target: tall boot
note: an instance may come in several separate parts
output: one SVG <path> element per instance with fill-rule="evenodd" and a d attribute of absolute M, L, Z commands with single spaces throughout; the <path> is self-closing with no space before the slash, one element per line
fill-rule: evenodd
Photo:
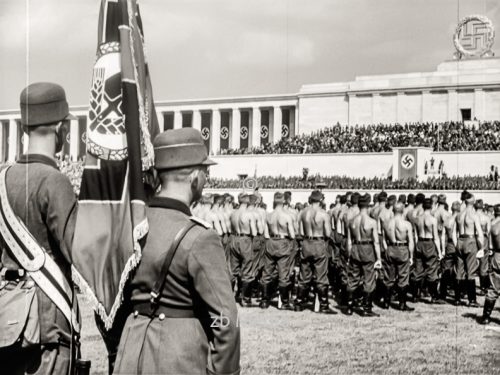
<path fill-rule="evenodd" d="M 438 280 L 434 280 L 436 281 L 430 282 L 428 283 L 430 291 L 431 297 L 431 303 L 434 304 L 443 304 L 446 302 L 440 298 L 440 295 L 438 291 Z"/>
<path fill-rule="evenodd" d="M 346 291 L 346 306 L 347 306 L 345 311 L 346 315 L 352 315 L 353 313 L 353 293 L 348 291 Z"/>
<path fill-rule="evenodd" d="M 348 301 L 348 297 L 347 288 L 345 285 L 341 285 L 340 288 L 340 306 L 347 306 Z"/>
<path fill-rule="evenodd" d="M 232 281 L 232 289 L 234 293 L 236 303 L 241 303 L 241 280 L 239 277 Z"/>
<path fill-rule="evenodd" d="M 457 279 L 455 284 L 455 288 L 454 293 L 455 294 L 454 299 L 454 304 L 455 306 L 459 306 L 462 305 L 462 290 L 465 284 L 465 280 L 461 280 Z"/>
<path fill-rule="evenodd" d="M 392 288 L 384 285 L 381 307 L 384 309 L 389 309 L 392 295 Z"/>
<path fill-rule="evenodd" d="M 281 310 L 293 310 L 293 308 L 290 304 L 289 289 L 288 285 L 284 287 L 279 287 L 279 293 L 281 300 L 282 303 Z"/>
<path fill-rule="evenodd" d="M 414 281 L 412 288 L 411 294 L 412 296 L 412 302 L 415 303 L 419 301 L 421 297 L 421 293 L 423 282 L 423 280 L 419 280 L 421 281 Z"/>
<path fill-rule="evenodd" d="M 365 293 L 364 297 L 363 310 L 363 316 L 366 317 L 377 317 L 380 315 L 374 312 L 373 313 L 372 293 Z"/>
<path fill-rule="evenodd" d="M 318 288 L 318 293 L 320 304 L 320 312 L 322 313 L 333 314 L 334 312 L 330 309 L 329 305 L 328 290 L 328 286 L 323 286 Z"/>
<path fill-rule="evenodd" d="M 479 323 L 485 325 L 489 324 L 491 320 L 490 317 L 496 302 L 496 299 L 492 299 L 486 298 L 484 304 L 483 314 L 481 318 L 480 319 Z"/>
<path fill-rule="evenodd" d="M 447 300 L 446 299 L 448 292 L 449 277 L 449 273 L 448 272 L 444 272 L 442 275 L 440 282 L 439 291 L 439 295 L 440 299 L 445 300 Z"/>
<path fill-rule="evenodd" d="M 251 295 L 251 283 L 249 282 L 242 282 L 242 300 L 241 305 L 244 307 L 250 307 L 252 306 Z"/>
<path fill-rule="evenodd" d="M 262 293 L 260 302 L 259 307 L 263 309 L 267 309 L 269 307 L 270 303 L 270 296 L 269 294 L 270 284 L 267 283 L 262 285 L 261 289 Z"/>
<path fill-rule="evenodd" d="M 487 291 L 490 286 L 490 281 L 489 276 L 485 275 L 487 276 L 480 276 L 480 287 L 482 295 L 486 295 Z"/>
<path fill-rule="evenodd" d="M 398 296 L 399 294 L 399 310 L 402 311 L 406 311 L 410 312 L 415 310 L 414 308 L 407 306 L 407 288 L 400 288 L 399 291 Z"/>
<path fill-rule="evenodd" d="M 306 304 L 306 298 L 308 293 L 308 289 L 302 286 L 298 286 L 297 289 L 297 293 L 296 297 L 294 301 L 294 310 L 298 312 L 303 310 Z"/>
<path fill-rule="evenodd" d="M 477 302 L 476 295 L 476 286 L 474 278 L 473 280 L 467 280 L 467 294 L 469 302 L 467 306 L 475 308 L 480 306 Z"/>

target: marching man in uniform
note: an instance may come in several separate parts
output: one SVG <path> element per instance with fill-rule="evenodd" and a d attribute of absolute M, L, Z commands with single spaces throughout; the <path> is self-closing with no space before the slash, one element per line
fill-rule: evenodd
<path fill-rule="evenodd" d="M 314 274 L 315 278 L 316 288 L 320 303 L 320 312 L 329 312 L 328 291 L 329 282 L 328 277 L 328 258 L 327 241 L 331 233 L 331 229 L 330 218 L 327 212 L 320 207 L 321 203 L 324 199 L 324 195 L 320 191 L 316 190 L 311 193 L 309 200 L 310 206 L 303 210 L 299 216 L 299 231 L 303 238 L 303 245 L 301 257 L 300 270 L 297 299 L 295 305 L 299 310 L 303 305 L 309 290 L 310 284 Z"/>
<path fill-rule="evenodd" d="M 359 200 L 360 213 L 351 220 L 347 228 L 347 247 L 349 255 L 348 276 L 348 284 L 347 288 L 348 296 L 347 315 L 352 315 L 353 311 L 353 294 L 355 290 L 362 286 L 364 293 L 364 303 L 363 310 L 364 316 L 370 317 L 379 315 L 372 311 L 372 295 L 375 289 L 376 283 L 376 275 L 375 270 L 382 268 L 379 240 L 377 221 L 370 217 L 368 213 L 368 209 L 370 200 L 370 196 L 364 195 Z"/>
<path fill-rule="evenodd" d="M 291 273 L 295 259 L 293 250 L 295 235 L 294 225 L 292 217 L 285 211 L 284 206 L 285 201 L 282 193 L 278 192 L 274 194 L 274 211 L 268 215 L 267 222 L 269 230 L 269 238 L 266 243 L 266 247 L 264 257 L 264 268 L 262 278 L 262 298 L 260 304 L 261 309 L 269 307 L 270 293 L 270 289 L 274 274 L 275 267 L 278 269 L 279 279 L 279 291 L 281 300 L 283 304 L 281 309 L 291 309 L 289 299 L 291 284 Z"/>
<path fill-rule="evenodd" d="M 497 204 L 494 208 L 494 213 L 495 217 L 491 223 L 490 240 L 490 247 L 492 250 L 491 268 L 490 279 L 490 287 L 486 296 L 484 305 L 482 318 L 480 320 L 480 324 L 489 324 L 491 315 L 497 299 L 500 295 L 500 205 Z"/>
<path fill-rule="evenodd" d="M 70 118 L 64 90 L 61 86 L 51 83 L 34 83 L 24 89 L 20 97 L 22 125 L 29 138 L 28 153 L 20 156 L 14 165 L 2 170 L 0 177 L 0 205 L 1 213 L 0 226 L 2 247 L 0 251 L 2 268 L 0 286 L 0 316 L 8 321 L 0 321 L 1 348 L 0 353 L 1 372 L 5 374 L 69 374 L 75 362 L 75 337 L 78 333 L 76 306 L 71 279 L 72 243 L 76 218 L 77 202 L 70 180 L 58 170 L 55 154 L 61 150 L 68 130 L 65 121 Z"/>
<path fill-rule="evenodd" d="M 382 223 L 382 231 L 384 235 L 383 245 L 386 249 L 386 277 L 384 281 L 385 286 L 384 307 L 389 308 L 392 289 L 397 281 L 399 300 L 399 309 L 402 311 L 413 311 L 414 309 L 407 306 L 406 301 L 407 291 L 409 283 L 410 265 L 412 264 L 414 248 L 413 232 L 411 223 L 403 218 L 404 209 L 404 205 L 398 202 L 394 207 L 394 217 L 387 221 Z"/>
<path fill-rule="evenodd" d="M 113 374 L 238 374 L 240 370 L 240 333 L 238 325 L 237 309 L 232 293 L 230 279 L 219 235 L 201 220 L 191 217 L 190 204 L 201 197 L 208 167 L 213 163 L 207 156 L 207 151 L 199 131 L 191 128 L 183 128 L 160 133 L 154 141 L 155 163 L 161 182 L 161 191 L 150 201 L 147 213 L 150 227 L 141 262 L 130 284 L 132 313 L 127 319 L 121 338 Z"/>
<path fill-rule="evenodd" d="M 476 298 L 476 292 L 475 277 L 477 276 L 479 264 L 478 257 L 482 257 L 484 240 L 484 236 L 479 217 L 474 208 L 475 198 L 470 192 L 464 192 L 463 197 L 465 203 L 465 207 L 456 218 L 457 229 L 458 233 L 457 250 L 457 282 L 461 283 L 466 290 L 470 307 L 479 307 Z"/>

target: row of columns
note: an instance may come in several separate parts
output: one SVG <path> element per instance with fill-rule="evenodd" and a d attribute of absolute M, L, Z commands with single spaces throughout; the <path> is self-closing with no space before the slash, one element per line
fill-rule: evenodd
<path fill-rule="evenodd" d="M 209 136 L 210 140 L 209 146 L 212 153 L 218 153 L 221 149 L 221 113 L 229 113 L 229 148 L 233 149 L 237 149 L 241 148 L 241 141 L 243 136 L 241 132 L 242 125 L 241 120 L 243 111 L 249 112 L 249 122 L 245 137 L 248 137 L 248 147 L 258 147 L 263 145 L 262 138 L 267 138 L 269 143 L 274 143 L 280 140 L 283 136 L 288 137 L 294 135 L 296 130 L 297 112 L 297 106 L 273 106 L 268 107 L 235 108 L 197 109 L 165 111 L 161 112 L 161 109 L 157 108 L 162 119 L 163 119 L 165 114 L 173 114 L 173 129 L 178 129 L 183 127 L 183 113 L 192 113 L 192 123 L 189 125 L 198 130 L 202 131 L 202 113 L 211 113 L 210 132 Z M 263 124 L 262 123 L 262 111 L 269 110 L 269 124 Z M 283 117 L 282 110 L 289 110 L 288 124 L 283 124 Z M 262 125 L 268 125 L 268 137 L 261 137 Z M 166 125 L 160 120 L 161 130 L 168 130 Z M 284 132 L 283 125 L 286 125 L 288 129 Z"/>

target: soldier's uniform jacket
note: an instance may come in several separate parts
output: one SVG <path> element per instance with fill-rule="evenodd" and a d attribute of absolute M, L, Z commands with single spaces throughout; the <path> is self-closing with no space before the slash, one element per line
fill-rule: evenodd
<path fill-rule="evenodd" d="M 36 240 L 56 262 L 69 282 L 71 281 L 71 247 L 76 219 L 77 203 L 76 197 L 68 177 L 60 172 L 54 159 L 43 155 L 33 154 L 27 154 L 19 157 L 17 163 L 10 167 L 6 175 L 6 185 L 9 202 L 14 212 L 21 220 Z M 43 291 L 37 287 L 38 309 L 40 321 L 40 344 L 59 343 L 69 345 L 71 336 L 70 325 L 62 313 Z M 1 264 L 8 269 L 19 269 L 20 267 L 2 243 L 1 251 Z"/>
<path fill-rule="evenodd" d="M 223 248 L 216 232 L 200 224 L 195 226 L 182 240 L 170 266 L 164 288 L 159 299 L 159 304 L 174 312 L 180 312 L 179 316 L 172 315 L 151 317 L 141 313 L 132 313 L 127 320 L 121 338 L 114 373 L 119 374 L 141 373 L 150 374 L 239 374 L 240 348 L 240 336 L 237 309 L 233 296 Z M 161 197 L 155 197 L 150 201 L 147 213 L 150 228 L 144 249 L 141 262 L 130 284 L 132 310 L 137 310 L 139 306 L 150 303 L 150 292 L 160 276 L 165 256 L 179 230 L 191 222 L 189 208 L 179 201 Z M 182 317 L 185 311 L 193 311 L 193 317 Z"/>

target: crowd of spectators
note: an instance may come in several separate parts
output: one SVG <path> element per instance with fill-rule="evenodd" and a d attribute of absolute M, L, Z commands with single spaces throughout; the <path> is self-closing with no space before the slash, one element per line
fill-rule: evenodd
<path fill-rule="evenodd" d="M 439 177 L 430 177 L 425 181 L 418 181 L 415 179 L 403 179 L 395 181 L 388 179 L 373 177 L 375 178 L 357 178 L 342 176 L 324 176 L 316 175 L 305 179 L 301 176 L 286 177 L 282 176 L 264 176 L 256 178 L 258 187 L 264 189 L 311 189 L 321 187 L 327 189 L 374 190 L 379 190 L 383 189 L 392 190 L 495 190 L 500 189 L 499 181 L 491 181 L 483 176 Z M 207 183 L 206 188 L 227 189 L 237 189 L 242 187 L 242 181 L 237 179 L 230 179 L 210 178 Z"/>
<path fill-rule="evenodd" d="M 500 149 L 500 120 L 490 122 L 479 122 L 471 124 L 466 124 L 462 122 L 428 123 L 392 124 L 384 124 L 361 126 L 343 126 L 338 124 L 310 134 L 304 134 L 282 139 L 276 143 L 269 143 L 255 148 L 232 150 L 222 150 L 222 154 L 288 154 L 321 153 L 384 152 L 390 152 L 393 147 L 420 146 L 431 147 L 436 151 L 462 151 L 495 150 Z"/>

